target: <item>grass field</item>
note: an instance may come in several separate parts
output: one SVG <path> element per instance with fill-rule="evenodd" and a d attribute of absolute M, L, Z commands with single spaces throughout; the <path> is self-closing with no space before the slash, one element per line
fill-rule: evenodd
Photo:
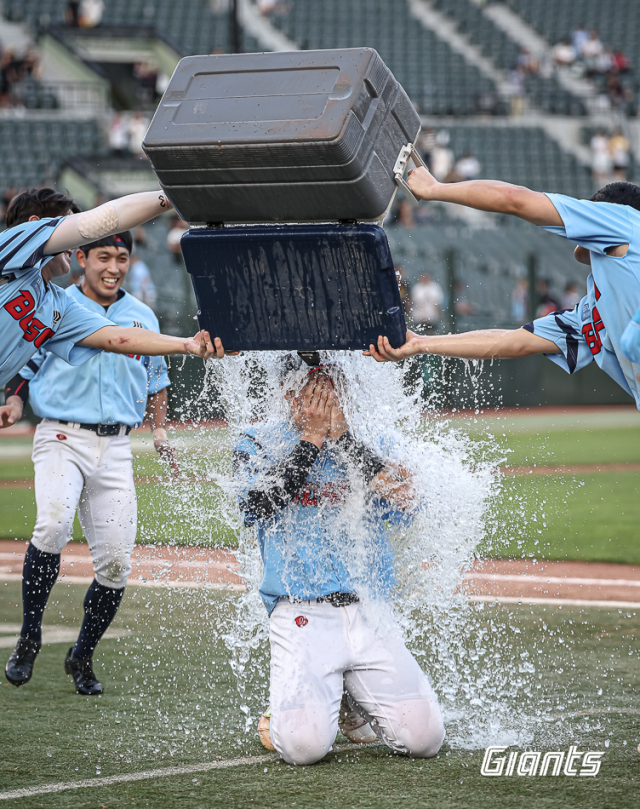
<path fill-rule="evenodd" d="M 549 559 L 572 559 L 640 563 L 640 548 L 637 531 L 640 471 L 583 472 L 573 475 L 535 475 L 505 478 L 502 494 L 491 510 L 498 527 L 495 536 L 485 549 L 490 556 L 520 556 L 530 554 Z M 454 421 L 456 427 L 469 431 L 473 437 L 495 434 L 510 466 L 551 467 L 581 465 L 640 464 L 640 415 L 627 407 L 603 418 L 600 410 L 550 414 L 543 411 L 526 416 L 505 415 L 501 418 L 483 418 Z M 134 437 L 135 467 L 137 477 L 148 482 L 138 485 L 139 513 L 139 538 L 141 542 L 176 542 L 182 544 L 235 544 L 234 531 L 216 520 L 217 490 L 211 478 L 217 473 L 225 432 L 221 429 L 181 433 L 177 440 L 190 482 L 176 485 L 161 481 L 165 471 L 151 450 L 147 435 Z M 23 481 L 31 479 L 30 438 L 19 438 L 0 441 L 0 485 L 0 536 L 29 539 L 35 519 L 35 503 L 33 489 L 11 486 L 11 480 Z M 83 534 L 76 519 L 74 538 L 81 539 Z"/>
<path fill-rule="evenodd" d="M 430 761 L 410 760 L 390 753 L 384 746 L 338 748 L 317 766 L 294 770 L 275 757 L 218 771 L 200 772 L 12 799 L 1 804 L 22 809 L 41 807 L 194 807 L 327 807 L 345 806 L 417 809 L 424 807 L 590 807 L 636 807 L 640 786 L 640 733 L 637 688 L 639 615 L 595 610 L 489 607 L 470 615 L 467 641 L 470 649 L 478 632 L 484 632 L 488 656 L 499 656 L 505 627 L 517 638 L 518 656 L 534 660 L 536 672 L 518 675 L 518 685 L 483 709 L 472 706 L 483 695 L 479 675 L 460 704 L 443 703 L 448 737 L 438 757 Z M 113 626 L 130 634 L 102 642 L 94 660 L 107 689 L 100 699 L 75 696 L 61 665 L 68 645 L 57 642 L 42 648 L 32 681 L 18 690 L 6 683 L 0 685 L 0 792 L 127 773 L 219 761 L 235 764 L 235 758 L 265 754 L 255 735 L 255 718 L 247 734 L 241 705 L 246 703 L 255 717 L 263 705 L 260 691 L 239 696 L 222 636 L 232 627 L 238 595 L 195 590 L 129 589 Z M 569 745 L 606 754 L 597 778 L 545 777 L 484 778 L 479 773 L 485 746 L 517 733 L 511 750 L 567 751 Z M 60 584 L 53 590 L 45 624 L 78 627 L 84 586 Z M 0 590 L 0 612 L 7 623 L 19 621 L 19 584 L 7 583 Z M 256 661 L 267 672 L 263 648 Z"/>

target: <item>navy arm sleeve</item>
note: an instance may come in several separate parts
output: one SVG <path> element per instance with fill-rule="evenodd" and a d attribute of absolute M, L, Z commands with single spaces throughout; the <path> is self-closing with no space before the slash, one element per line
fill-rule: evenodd
<path fill-rule="evenodd" d="M 356 440 L 350 432 L 346 431 L 336 442 L 336 447 L 344 453 L 351 462 L 362 474 L 367 484 L 380 472 L 384 469 L 386 465 L 382 459 L 363 443 Z"/>
<path fill-rule="evenodd" d="M 248 489 L 245 496 L 240 500 L 240 507 L 244 514 L 246 523 L 252 522 L 256 519 L 263 520 L 269 519 L 278 511 L 286 507 L 300 490 L 306 481 L 310 470 L 318 456 L 319 450 L 314 444 L 304 441 L 299 441 L 287 457 L 269 469 L 260 485 Z M 248 453 L 236 449 L 233 454 L 234 472 L 249 461 Z"/>

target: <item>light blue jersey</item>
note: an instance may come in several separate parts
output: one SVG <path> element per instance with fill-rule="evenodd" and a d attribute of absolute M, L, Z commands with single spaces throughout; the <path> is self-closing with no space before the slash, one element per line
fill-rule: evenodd
<path fill-rule="evenodd" d="M 166 362 L 162 357 L 150 357 L 100 352 L 80 367 L 74 368 L 49 351 L 46 346 L 20 370 L 20 375 L 29 381 L 29 401 L 37 416 L 74 422 L 96 424 L 125 424 L 134 428 L 142 423 L 148 395 L 157 393 L 169 385 Z M 159 324 L 153 311 L 145 304 L 123 291 L 122 296 L 108 308 L 108 315 L 113 323 L 125 327 L 138 326 L 158 332 Z M 79 287 L 71 286 L 65 292 L 65 296 L 78 305 L 83 304 L 91 313 L 106 312 L 103 306 L 85 296 Z"/>
<path fill-rule="evenodd" d="M 565 226 L 544 226 L 545 230 L 559 235 L 588 249 L 591 257 L 591 272 L 587 281 L 587 294 L 574 310 L 553 313 L 528 325 L 530 331 L 555 343 L 562 350 L 562 355 L 548 355 L 550 359 L 571 373 L 587 365 L 592 359 L 633 397 L 640 410 L 640 366 L 623 353 L 622 335 L 640 305 L 640 212 L 630 206 L 576 199 L 558 194 L 547 194 L 562 219 Z M 606 249 L 623 244 L 629 245 L 626 255 L 618 258 L 607 256 Z"/>
<path fill-rule="evenodd" d="M 72 365 L 79 365 L 96 354 L 98 350 L 75 345 L 80 341 L 105 326 L 113 325 L 102 313 L 90 312 L 53 283 L 45 284 L 40 271 L 53 256 L 43 256 L 43 248 L 62 218 L 48 218 L 21 224 L 0 233 L 0 351 L 0 386 L 4 386 L 43 345 L 51 352 Z"/>
<path fill-rule="evenodd" d="M 349 472 L 346 461 L 339 451 L 325 445 L 310 470 L 305 485 L 292 502 L 269 519 L 261 521 L 245 511 L 245 525 L 255 525 L 263 562 L 263 577 L 259 592 L 270 615 L 280 597 L 314 598 L 335 592 L 356 593 L 382 597 L 389 595 L 396 582 L 393 564 L 393 552 L 389 542 L 390 529 L 411 519 L 404 513 L 392 508 L 382 500 L 371 497 L 362 514 L 357 514 L 359 542 L 356 548 L 351 528 L 355 513 L 349 502 L 350 489 Z M 299 440 L 299 434 L 286 424 L 274 423 L 257 428 L 249 427 L 234 447 L 235 456 L 246 459 L 236 473 L 241 487 L 240 500 L 262 479 L 266 471 L 289 454 Z"/>
<path fill-rule="evenodd" d="M 625 356 L 637 365 L 640 365 L 640 307 L 639 307 L 632 320 L 628 325 L 623 333 L 621 344 Z"/>

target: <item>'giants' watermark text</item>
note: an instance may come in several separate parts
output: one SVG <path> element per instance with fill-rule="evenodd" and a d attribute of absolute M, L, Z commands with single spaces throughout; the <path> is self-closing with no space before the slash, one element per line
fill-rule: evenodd
<path fill-rule="evenodd" d="M 505 754 L 509 747 L 504 746 L 491 746 L 486 749 L 481 768 L 481 775 L 486 776 L 558 776 L 562 774 L 569 777 L 582 776 L 588 776 L 595 777 L 599 772 L 604 752 L 583 752 L 578 750 L 576 746 L 570 746 L 568 752 L 555 751 L 543 753 L 535 751 L 519 752 L 515 751 Z"/>

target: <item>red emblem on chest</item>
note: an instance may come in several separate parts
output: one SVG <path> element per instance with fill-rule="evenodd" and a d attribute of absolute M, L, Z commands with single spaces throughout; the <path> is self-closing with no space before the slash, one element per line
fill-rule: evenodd
<path fill-rule="evenodd" d="M 64 441 L 62 440 L 67 440 L 67 436 L 63 434 L 56 434 L 56 438 L 59 440 Z"/>
<path fill-rule="evenodd" d="M 298 627 L 303 627 L 308 624 L 308 619 L 302 615 L 295 618 L 295 622 Z"/>

